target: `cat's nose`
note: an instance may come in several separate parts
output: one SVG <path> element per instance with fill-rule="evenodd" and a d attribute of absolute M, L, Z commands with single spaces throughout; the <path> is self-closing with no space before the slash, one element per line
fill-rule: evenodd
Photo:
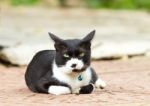
<path fill-rule="evenodd" d="M 74 68 L 78 65 L 76 64 L 72 64 L 71 67 Z"/>

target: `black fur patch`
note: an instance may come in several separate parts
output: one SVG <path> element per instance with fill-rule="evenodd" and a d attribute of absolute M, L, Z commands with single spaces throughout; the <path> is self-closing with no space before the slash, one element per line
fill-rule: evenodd
<path fill-rule="evenodd" d="M 87 94 L 91 93 L 94 89 L 94 86 L 91 84 L 89 84 L 89 85 L 81 87 L 81 89 L 79 93 L 82 94 Z"/>

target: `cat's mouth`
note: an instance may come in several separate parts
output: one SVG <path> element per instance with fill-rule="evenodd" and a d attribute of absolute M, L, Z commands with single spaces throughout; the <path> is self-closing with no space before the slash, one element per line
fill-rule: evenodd
<path fill-rule="evenodd" d="M 82 72 L 86 70 L 85 66 L 84 68 L 80 69 L 74 69 L 71 71 L 78 73 Z"/>
<path fill-rule="evenodd" d="M 83 72 L 85 70 L 74 69 L 71 71 L 76 72 Z"/>

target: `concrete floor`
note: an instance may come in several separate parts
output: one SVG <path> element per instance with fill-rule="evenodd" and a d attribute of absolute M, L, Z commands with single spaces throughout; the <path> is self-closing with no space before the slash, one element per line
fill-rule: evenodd
<path fill-rule="evenodd" d="M 55 105 L 60 106 L 79 106 L 77 105 L 84 106 L 137 106 L 150 106 L 150 58 L 142 57 L 137 57 L 139 58 L 134 58 L 125 60 L 105 61 L 94 61 L 93 60 L 92 65 L 98 74 L 102 79 L 106 81 L 107 85 L 106 89 L 100 90 L 102 89 L 96 89 L 92 94 L 82 95 L 77 95 L 73 94 L 57 96 L 49 94 L 37 94 L 32 92 L 26 87 L 24 79 L 24 75 L 26 68 L 26 66 L 22 67 L 6 67 L 2 65 L 0 65 L 0 106 L 46 106 L 50 105 L 55 106 Z"/>

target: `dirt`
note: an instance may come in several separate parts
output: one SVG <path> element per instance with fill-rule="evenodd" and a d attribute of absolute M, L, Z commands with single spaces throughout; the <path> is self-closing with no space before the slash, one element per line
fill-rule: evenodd
<path fill-rule="evenodd" d="M 61 106 L 79 106 L 77 105 L 84 106 L 150 106 L 150 58 L 141 57 L 139 58 L 135 58 L 126 60 L 104 61 L 96 61 L 92 62 L 92 65 L 95 69 L 98 74 L 102 79 L 106 81 L 107 85 L 106 89 L 100 90 L 102 89 L 96 89 L 92 94 L 78 95 L 73 94 L 57 96 L 49 94 L 39 94 L 31 92 L 26 86 L 24 79 L 24 74 L 26 69 L 26 65 L 25 67 L 8 67 L 1 65 L 0 66 L 0 106 L 46 106 L 51 105 L 56 106 L 54 105 Z"/>

